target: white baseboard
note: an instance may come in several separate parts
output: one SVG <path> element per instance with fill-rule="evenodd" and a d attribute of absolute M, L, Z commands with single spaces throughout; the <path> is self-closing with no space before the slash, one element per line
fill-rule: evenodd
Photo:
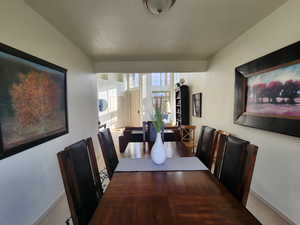
<path fill-rule="evenodd" d="M 53 201 L 49 206 L 42 214 L 39 218 L 37 218 L 35 222 L 34 221 L 33 225 L 39 225 L 49 214 L 58 204 L 65 196 L 65 192 L 62 192 L 58 197 L 58 198 Z"/>
<path fill-rule="evenodd" d="M 298 225 L 289 218 L 283 213 L 272 205 L 260 195 L 254 191 L 252 190 L 251 189 L 251 194 L 272 210 L 280 217 L 289 224 L 292 225 Z"/>

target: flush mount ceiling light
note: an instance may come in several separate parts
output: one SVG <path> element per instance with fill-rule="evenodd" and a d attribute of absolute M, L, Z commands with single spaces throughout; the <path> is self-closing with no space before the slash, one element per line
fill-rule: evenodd
<path fill-rule="evenodd" d="M 176 1 L 177 0 L 143 0 L 144 4 L 148 10 L 148 11 L 154 15 L 159 15 L 167 11 L 173 6 Z"/>

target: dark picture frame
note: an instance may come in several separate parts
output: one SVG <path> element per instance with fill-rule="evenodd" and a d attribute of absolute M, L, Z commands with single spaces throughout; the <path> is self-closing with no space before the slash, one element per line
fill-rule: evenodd
<path fill-rule="evenodd" d="M 271 71 L 275 71 L 295 65 L 299 65 L 300 61 L 300 42 L 298 42 L 293 44 L 257 59 L 240 66 L 235 69 L 235 92 L 234 115 L 234 123 L 239 125 L 251 127 L 260 129 L 279 133 L 297 137 L 300 137 L 300 119 L 287 116 L 265 115 L 261 115 L 247 112 L 248 96 L 248 79 L 254 76 L 260 76 L 261 74 L 265 74 Z M 299 89 L 297 93 L 299 94 Z"/>
<path fill-rule="evenodd" d="M 67 94 L 67 69 L 61 67 L 29 54 L 4 44 L 0 42 L 0 70 L 1 74 L 0 81 L 0 111 L 0 160 L 58 137 L 68 133 L 69 131 L 68 121 Z M 35 117 L 31 116 L 30 132 L 33 134 L 28 136 L 29 132 L 25 134 L 21 132 L 27 128 L 17 130 L 16 126 L 12 126 L 18 123 L 14 121 L 20 121 L 19 117 L 23 112 L 24 117 L 22 125 L 29 122 L 25 120 L 28 114 L 33 115 L 33 112 L 27 113 L 31 110 L 34 110 L 33 106 L 27 110 L 25 116 L 22 104 L 26 106 L 30 105 L 34 105 L 32 99 L 44 99 L 38 103 L 45 101 L 44 112 L 35 113 Z M 22 97 L 27 90 L 34 91 L 34 88 L 30 89 L 31 85 L 34 87 L 40 87 L 35 95 L 31 94 L 31 99 L 30 101 L 25 101 Z M 49 109 L 50 103 L 56 103 L 54 109 Z M 16 139 L 7 138 L 10 134 Z M 16 105 L 22 109 L 17 112 Z M 27 83 L 36 81 L 35 85 Z M 49 126 L 47 121 L 53 121 Z M 38 127 L 39 124 L 43 124 L 42 128 Z M 40 120 L 35 119 L 40 116 Z M 42 89 L 48 86 L 48 89 Z M 13 130 L 19 132 L 10 132 Z M 32 97 L 37 95 L 37 98 Z M 39 123 L 35 121 L 40 121 Z"/>
<path fill-rule="evenodd" d="M 202 93 L 194 93 L 196 94 L 192 94 L 192 115 L 195 117 L 202 117 Z"/>

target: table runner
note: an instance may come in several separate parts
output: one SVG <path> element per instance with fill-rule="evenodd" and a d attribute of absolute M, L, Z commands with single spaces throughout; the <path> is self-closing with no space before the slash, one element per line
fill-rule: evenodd
<path fill-rule="evenodd" d="M 168 158 L 164 164 L 162 165 L 158 165 L 154 164 L 150 158 L 136 159 L 124 158 L 119 160 L 119 163 L 115 171 L 118 172 L 134 172 L 167 171 L 187 171 L 204 170 L 208 170 L 206 166 L 196 157 L 181 157 L 177 158 Z"/>

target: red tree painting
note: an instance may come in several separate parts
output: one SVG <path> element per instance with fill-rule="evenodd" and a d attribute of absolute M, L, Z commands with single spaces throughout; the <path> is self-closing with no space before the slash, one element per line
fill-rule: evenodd
<path fill-rule="evenodd" d="M 300 79 L 288 79 L 284 80 L 283 78 L 277 80 L 267 79 L 263 80 L 259 80 L 259 77 L 255 78 L 257 82 L 252 84 L 248 84 L 248 89 L 247 106 L 246 111 L 250 113 L 260 114 L 264 114 L 266 116 L 277 116 L 300 117 Z M 280 76 L 277 77 L 280 78 Z"/>
<path fill-rule="evenodd" d="M 60 106 L 60 99 L 61 93 L 60 89 L 58 85 L 55 81 L 51 79 L 50 75 L 45 72 L 40 73 L 33 71 L 28 74 L 19 74 L 19 83 L 13 84 L 10 90 L 10 94 L 12 99 L 12 105 L 15 111 L 16 117 L 19 122 L 21 126 L 25 127 L 34 125 L 39 123 L 44 120 L 53 118 L 57 114 L 55 114 Z"/>
<path fill-rule="evenodd" d="M 288 80 L 284 83 L 283 83 L 279 81 L 272 81 L 268 84 L 264 83 L 260 83 L 253 85 L 253 88 L 249 87 L 250 89 L 250 95 L 252 96 L 252 100 L 256 103 L 267 103 L 278 104 L 276 103 L 296 104 L 295 99 L 295 98 L 299 96 L 300 86 L 300 81 L 298 80 Z M 277 101 L 277 98 L 281 98 L 284 99 L 280 102 Z M 268 100 L 264 101 L 264 99 L 265 98 Z"/>

